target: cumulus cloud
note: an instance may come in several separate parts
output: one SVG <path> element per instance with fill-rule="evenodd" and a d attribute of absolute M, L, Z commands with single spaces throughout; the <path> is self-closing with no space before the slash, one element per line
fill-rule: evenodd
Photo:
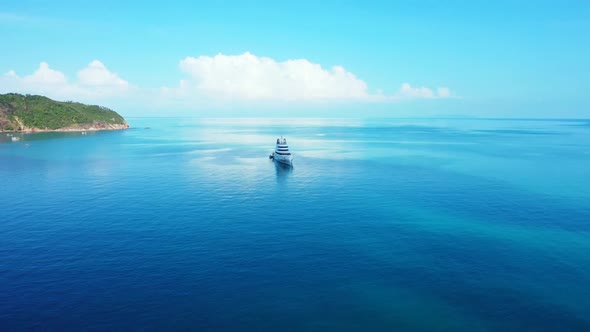
<path fill-rule="evenodd" d="M 368 84 L 341 66 L 335 66 L 329 69 L 305 59 L 279 61 L 266 57 L 259 57 L 248 52 L 240 55 L 225 55 L 188 57 L 180 61 L 180 68 L 189 78 L 181 80 L 177 88 L 163 88 L 164 93 L 180 95 L 192 95 L 220 100 L 233 100 L 266 101 L 272 100 L 287 101 L 345 100 L 381 101 L 416 98 L 447 98 L 451 96 L 449 88 L 438 88 L 436 94 L 432 89 L 425 87 L 413 87 L 405 82 L 398 91 L 388 95 L 379 90 L 371 93 L 368 88 Z"/>
<path fill-rule="evenodd" d="M 181 82 L 181 88 L 193 89 L 202 95 L 224 99 L 255 100 L 307 100 L 360 99 L 368 97 L 367 84 L 339 65 L 330 69 L 326 69 L 305 59 L 291 60 L 279 62 L 267 57 L 259 57 L 247 52 L 241 55 L 225 55 L 219 54 L 213 57 L 205 56 L 195 57 L 188 57 L 179 62 L 181 70 L 188 75 L 189 79 Z"/>
<path fill-rule="evenodd" d="M 116 73 L 108 69 L 102 61 L 94 60 L 77 72 L 72 81 L 64 73 L 50 67 L 49 63 L 41 62 L 36 70 L 30 75 L 20 76 L 12 70 L 0 76 L 0 93 L 15 92 L 47 95 L 52 98 L 64 100 L 97 101 L 108 97 L 123 96 L 131 102 L 155 104 L 163 107 L 173 105 L 195 105 L 196 100 L 201 106 L 208 102 L 243 101 L 262 102 L 275 101 L 298 102 L 321 101 L 333 102 L 344 101 L 385 102 L 401 100 L 449 98 L 453 96 L 447 87 L 430 88 L 403 83 L 399 89 L 369 90 L 367 83 L 341 66 L 325 68 L 306 59 L 278 61 L 268 57 L 260 57 L 247 52 L 240 55 L 226 55 L 187 57 L 179 62 L 180 71 L 187 76 L 174 87 L 164 87 L 158 90 L 135 87 Z"/>
<path fill-rule="evenodd" d="M 399 99 L 416 98 L 428 99 L 441 98 L 447 98 L 451 97 L 451 93 L 449 88 L 445 87 L 440 87 L 436 89 L 436 94 L 432 89 L 425 87 L 414 87 L 407 83 L 403 83 L 399 90 L 394 97 Z"/>
<path fill-rule="evenodd" d="M 109 71 L 103 63 L 97 60 L 94 60 L 86 67 L 79 71 L 77 75 L 79 84 L 83 85 L 92 86 L 108 86 L 121 87 L 125 88 L 128 87 L 129 83 L 121 78 L 115 73 Z"/>
<path fill-rule="evenodd" d="M 23 78 L 23 82 L 32 85 L 62 85 L 67 83 L 67 80 L 64 74 L 58 71 L 51 69 L 46 62 L 41 62 L 38 69 L 31 75 L 27 76 Z M 12 71 L 12 77 L 18 78 L 17 74 Z"/>
<path fill-rule="evenodd" d="M 108 96 L 119 95 L 127 91 L 130 87 L 129 83 L 121 78 L 116 74 L 110 71 L 104 64 L 99 61 L 95 60 L 77 72 L 77 81 L 70 82 L 64 73 L 51 68 L 47 62 L 41 62 L 38 68 L 32 74 L 22 77 L 12 70 L 6 73 L 0 77 L 0 92 L 14 92 L 46 95 L 53 98 L 70 100 L 75 99 L 91 100 Z"/>

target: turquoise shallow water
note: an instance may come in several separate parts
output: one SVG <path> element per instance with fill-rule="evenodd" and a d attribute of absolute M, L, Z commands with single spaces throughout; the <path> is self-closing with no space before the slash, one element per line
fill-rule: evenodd
<path fill-rule="evenodd" d="M 27 134 L 17 143 L 0 133 L 0 330 L 75 330 L 333 331 L 590 331 L 590 120 L 356 119 L 167 119 L 129 118 L 134 129 L 119 132 Z M 292 169 L 277 166 L 267 158 L 278 135 L 286 135 L 295 158 Z"/>

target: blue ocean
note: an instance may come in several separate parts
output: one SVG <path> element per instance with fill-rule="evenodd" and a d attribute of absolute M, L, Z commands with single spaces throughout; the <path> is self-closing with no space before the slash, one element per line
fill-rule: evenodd
<path fill-rule="evenodd" d="M 0 331 L 406 331 L 590 331 L 590 120 L 404 119 L 261 119 L 129 118 L 132 130 L 105 132 L 17 134 L 18 142 L 0 132 Z M 292 169 L 268 159 L 279 136 L 286 137 L 294 158 Z"/>

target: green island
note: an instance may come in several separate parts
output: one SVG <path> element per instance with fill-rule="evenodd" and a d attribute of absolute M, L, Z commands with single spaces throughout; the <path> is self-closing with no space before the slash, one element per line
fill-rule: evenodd
<path fill-rule="evenodd" d="M 80 131 L 129 129 L 129 126 L 124 118 L 114 111 L 105 107 L 94 105 L 87 105 L 75 102 L 62 102 L 53 100 L 43 96 L 35 95 L 25 95 L 14 93 L 0 94 L 0 132 L 34 132 L 57 131 Z"/>

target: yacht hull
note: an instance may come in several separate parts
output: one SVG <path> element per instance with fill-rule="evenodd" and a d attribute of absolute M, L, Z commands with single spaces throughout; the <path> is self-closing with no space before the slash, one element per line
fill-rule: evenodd
<path fill-rule="evenodd" d="M 280 163 L 288 165 L 292 165 L 292 161 L 293 159 L 291 155 L 282 155 L 275 153 L 273 153 L 273 160 Z"/>

